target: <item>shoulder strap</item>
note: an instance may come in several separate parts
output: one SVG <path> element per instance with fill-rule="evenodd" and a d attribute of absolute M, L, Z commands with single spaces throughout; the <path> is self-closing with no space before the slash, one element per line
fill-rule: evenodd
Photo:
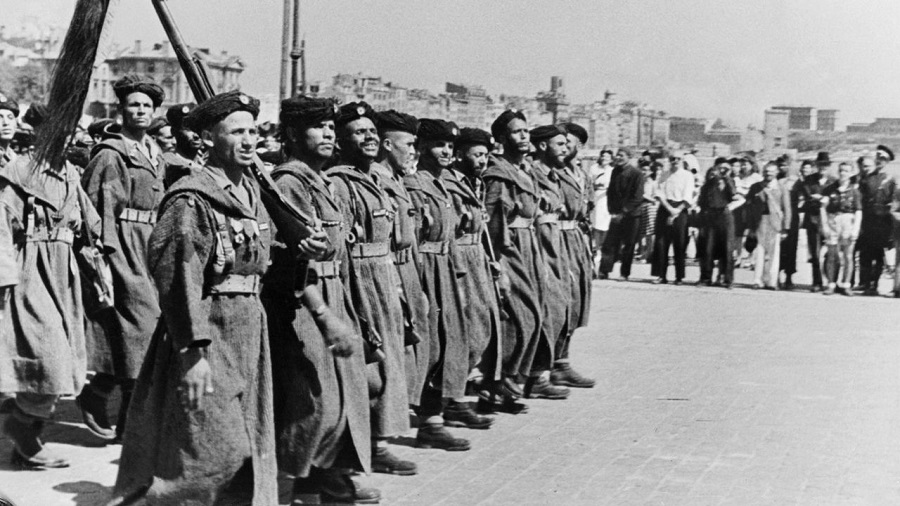
<path fill-rule="evenodd" d="M 231 236 L 228 230 L 227 221 L 225 215 L 210 205 L 210 210 L 215 225 L 216 231 L 215 258 L 213 267 L 215 275 L 221 275 L 231 268 L 235 261 L 235 252 Z"/>

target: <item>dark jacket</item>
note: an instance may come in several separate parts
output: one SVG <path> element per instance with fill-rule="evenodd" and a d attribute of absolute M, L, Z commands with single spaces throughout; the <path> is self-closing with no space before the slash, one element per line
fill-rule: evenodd
<path fill-rule="evenodd" d="M 644 183 L 645 177 L 642 171 L 629 163 L 622 166 L 618 166 L 613 169 L 607 194 L 607 203 L 608 211 L 612 214 L 623 214 L 636 217 L 640 216 L 644 193 Z"/>

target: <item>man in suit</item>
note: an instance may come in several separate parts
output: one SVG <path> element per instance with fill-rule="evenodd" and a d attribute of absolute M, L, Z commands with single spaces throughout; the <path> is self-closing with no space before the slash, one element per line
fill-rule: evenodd
<path fill-rule="evenodd" d="M 756 230 L 758 245 L 755 251 L 755 271 L 754 290 L 764 286 L 768 289 L 777 290 L 778 280 L 781 240 L 786 234 L 791 222 L 791 206 L 789 192 L 778 179 L 778 166 L 771 162 L 765 165 L 764 174 L 764 180 L 753 185 L 748 194 L 748 200 L 751 206 L 760 217 Z"/>

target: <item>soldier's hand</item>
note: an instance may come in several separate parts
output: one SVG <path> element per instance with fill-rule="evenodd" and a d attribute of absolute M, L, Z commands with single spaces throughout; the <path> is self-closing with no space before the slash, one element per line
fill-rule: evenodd
<path fill-rule="evenodd" d="M 508 299 L 511 289 L 511 282 L 509 277 L 505 271 L 501 271 L 498 278 L 498 287 L 500 291 L 501 296 Z"/>
<path fill-rule="evenodd" d="M 197 348 L 189 348 L 181 353 L 181 363 L 182 377 L 180 387 L 183 402 L 189 410 L 201 409 L 203 396 L 214 393 L 210 366 L 201 349 Z"/>
<path fill-rule="evenodd" d="M 305 258 L 313 260 L 319 260 L 323 259 L 328 250 L 329 243 L 327 234 L 323 230 L 318 230 L 313 232 L 310 236 L 300 241 L 298 248 L 300 252 Z"/>
<path fill-rule="evenodd" d="M 352 327 L 341 319 L 329 308 L 326 306 L 315 311 L 316 315 L 315 320 L 324 338 L 329 350 L 336 356 L 341 357 L 347 357 L 352 355 L 356 350 L 359 341 Z"/>

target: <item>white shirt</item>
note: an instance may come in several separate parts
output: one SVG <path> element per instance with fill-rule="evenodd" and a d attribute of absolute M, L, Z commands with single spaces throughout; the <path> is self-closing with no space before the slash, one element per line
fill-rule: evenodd
<path fill-rule="evenodd" d="M 594 199 L 594 206 L 592 220 L 593 228 L 599 230 L 604 231 L 608 230 L 611 219 L 607 206 L 607 192 L 610 182 L 612 167 L 602 167 L 598 164 L 594 164 L 590 170 L 590 175 L 592 180 Z"/>
<path fill-rule="evenodd" d="M 657 196 L 671 202 L 686 202 L 692 205 L 694 198 L 695 183 L 693 174 L 688 169 L 680 169 L 674 172 L 668 172 L 658 187 Z"/>

